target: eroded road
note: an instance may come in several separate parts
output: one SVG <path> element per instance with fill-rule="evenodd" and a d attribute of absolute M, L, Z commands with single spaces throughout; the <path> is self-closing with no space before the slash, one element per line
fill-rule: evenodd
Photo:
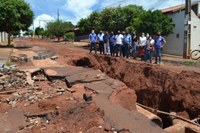
<path fill-rule="evenodd" d="M 0 94 L 1 101 L 0 108 L 0 112 L 2 117 L 0 129 L 3 133 L 13 133 L 17 132 L 24 133 L 36 133 L 40 132 L 45 133 L 109 133 L 115 132 L 124 133 L 160 133 L 168 131 L 164 130 L 154 123 L 143 114 L 137 110 L 136 101 L 142 104 L 168 112 L 176 112 L 180 115 L 189 119 L 199 118 L 200 106 L 200 76 L 199 69 L 191 72 L 192 68 L 185 68 L 181 69 L 173 66 L 155 66 L 143 62 L 90 54 L 89 55 L 87 50 L 68 44 L 59 44 L 48 41 L 23 39 L 16 40 L 16 47 L 13 51 L 11 60 L 16 63 L 20 71 L 12 71 L 13 82 L 9 81 L 10 86 L 6 86 L 4 82 L 5 77 L 11 75 L 8 69 L 6 73 L 3 70 L 1 78 L 3 86 L 1 92 L 8 92 L 10 93 Z M 184 124 L 188 131 L 193 130 L 196 132 L 200 131 L 199 126 Z M 161 115 L 165 127 L 172 126 L 166 116 Z M 7 115 L 14 111 L 18 112 L 13 117 L 12 122 L 12 115 Z M 21 122 L 13 121 L 18 118 L 22 121 Z"/>

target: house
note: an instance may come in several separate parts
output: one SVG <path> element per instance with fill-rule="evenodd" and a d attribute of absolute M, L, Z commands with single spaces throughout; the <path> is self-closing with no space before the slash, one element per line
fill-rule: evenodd
<path fill-rule="evenodd" d="M 6 41 L 8 36 L 7 33 L 3 32 L 0 32 L 0 43 Z"/>
<path fill-rule="evenodd" d="M 174 32 L 175 33 L 171 34 L 168 36 L 166 38 L 167 43 L 163 50 L 163 53 L 181 56 L 183 56 L 184 39 L 185 23 L 185 4 L 181 5 L 180 5 L 168 8 L 167 9 L 163 9 L 162 12 L 168 16 L 170 19 L 171 17 L 175 25 Z M 191 35 L 190 33 L 191 42 L 190 51 L 199 48 L 200 40 L 200 1 L 198 1 L 192 3 L 191 20 Z"/>

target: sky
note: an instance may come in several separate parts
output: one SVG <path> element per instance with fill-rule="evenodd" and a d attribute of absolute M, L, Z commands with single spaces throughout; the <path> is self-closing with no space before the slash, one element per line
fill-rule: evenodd
<path fill-rule="evenodd" d="M 50 21 L 57 19 L 58 14 L 58 10 L 59 12 L 60 19 L 64 20 L 65 21 L 71 21 L 75 26 L 81 18 L 85 18 L 89 15 L 94 11 L 100 11 L 107 7 L 126 6 L 124 5 L 135 4 L 140 6 L 144 6 L 142 7 L 147 10 L 150 9 L 162 9 L 182 4 L 186 3 L 185 2 L 185 0 L 25 0 L 26 2 L 30 4 L 31 8 L 33 11 L 35 16 L 34 17 L 34 28 L 39 27 L 37 26 L 45 27 L 45 24 Z"/>

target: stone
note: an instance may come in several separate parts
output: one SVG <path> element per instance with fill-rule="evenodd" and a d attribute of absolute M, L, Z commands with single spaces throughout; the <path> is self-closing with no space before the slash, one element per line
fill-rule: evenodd
<path fill-rule="evenodd" d="M 63 88 L 59 88 L 58 90 L 57 88 L 57 92 L 63 92 L 67 91 Z"/>
<path fill-rule="evenodd" d="M 30 101 L 34 100 L 35 98 L 36 100 L 36 96 L 31 96 L 27 99 Z"/>
<path fill-rule="evenodd" d="M 54 60 L 58 58 L 58 56 L 52 56 L 51 59 Z"/>
<path fill-rule="evenodd" d="M 2 73 L 0 73 L 0 77 L 4 76 L 4 74 Z"/>
<path fill-rule="evenodd" d="M 0 91 L 5 87 L 2 85 L 0 85 Z"/>
<path fill-rule="evenodd" d="M 23 130 L 24 128 L 24 126 L 19 126 L 19 130 Z"/>
<path fill-rule="evenodd" d="M 5 81 L 4 82 L 1 78 L 0 80 L 0 85 L 4 85 Z"/>
<path fill-rule="evenodd" d="M 10 88 L 12 85 L 9 83 L 5 83 L 4 86 L 4 88 Z"/>
<path fill-rule="evenodd" d="M 4 64 L 0 64 L 0 68 L 3 68 L 4 66 Z"/>
<path fill-rule="evenodd" d="M 83 94 L 83 99 L 86 101 L 92 101 L 92 96 L 88 94 Z"/>
<path fill-rule="evenodd" d="M 11 104 L 12 107 L 14 108 L 16 106 L 17 102 L 15 101 L 14 100 Z"/>

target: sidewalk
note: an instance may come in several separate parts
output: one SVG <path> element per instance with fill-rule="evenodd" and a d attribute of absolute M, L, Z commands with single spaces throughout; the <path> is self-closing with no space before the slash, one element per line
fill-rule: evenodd
<path fill-rule="evenodd" d="M 7 40 L 3 42 L 0 42 L 0 66 L 7 63 L 9 61 L 11 54 L 13 50 L 13 46 L 11 45 L 12 46 L 7 46 L 8 43 Z M 12 44 L 15 42 L 11 42 Z"/>
<path fill-rule="evenodd" d="M 200 66 L 200 60 L 185 59 L 184 60 L 181 56 L 177 56 L 171 55 L 163 54 L 163 60 L 162 58 L 163 62 L 172 64 L 177 65 L 193 66 L 195 67 Z"/>

